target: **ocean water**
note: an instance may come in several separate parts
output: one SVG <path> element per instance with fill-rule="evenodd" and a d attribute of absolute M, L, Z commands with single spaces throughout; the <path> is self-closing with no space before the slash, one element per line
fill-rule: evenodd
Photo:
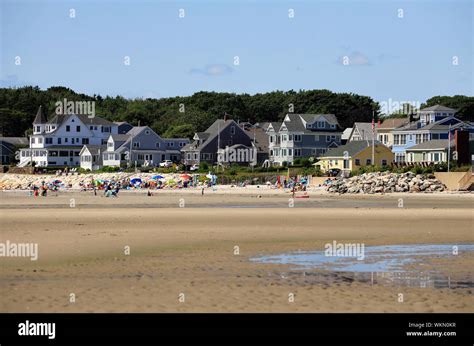
<path fill-rule="evenodd" d="M 373 284 L 384 284 L 404 286 L 424 287 L 447 288 L 474 287 L 473 271 L 468 277 L 454 279 L 442 268 L 431 267 L 431 269 L 423 270 L 424 262 L 429 258 L 447 258 L 461 256 L 465 253 L 474 251 L 474 244 L 412 244 L 408 245 L 364 246 L 363 258 L 359 257 L 326 256 L 325 251 L 304 251 L 292 252 L 275 255 L 252 257 L 250 261 L 258 263 L 289 265 L 289 272 L 282 273 L 282 277 L 303 276 L 312 282 L 324 282 L 339 277 L 345 279 L 342 281 L 356 281 L 369 282 Z"/>

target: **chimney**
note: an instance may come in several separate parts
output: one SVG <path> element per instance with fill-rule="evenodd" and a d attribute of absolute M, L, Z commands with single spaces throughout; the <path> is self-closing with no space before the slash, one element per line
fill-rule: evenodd
<path fill-rule="evenodd" d="M 224 121 L 227 121 L 227 114 L 225 111 L 224 116 Z"/>
<path fill-rule="evenodd" d="M 457 129 L 455 130 L 454 139 L 454 149 L 457 153 L 458 157 L 458 164 L 469 164 L 470 162 L 469 139 L 469 133 L 470 132 Z"/>

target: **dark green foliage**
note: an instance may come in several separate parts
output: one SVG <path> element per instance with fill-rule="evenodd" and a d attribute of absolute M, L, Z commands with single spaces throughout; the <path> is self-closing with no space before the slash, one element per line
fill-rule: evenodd
<path fill-rule="evenodd" d="M 8 136 L 23 136 L 26 130 L 30 128 L 38 107 L 42 105 L 47 115 L 52 115 L 55 110 L 55 103 L 65 98 L 69 101 L 95 101 L 95 110 L 97 115 L 112 121 L 126 121 L 133 125 L 147 125 L 165 137 L 191 137 L 196 132 L 203 131 L 219 118 L 223 118 L 226 112 L 233 120 L 256 122 L 281 121 L 292 103 L 294 113 L 331 113 L 336 114 L 343 128 L 351 126 L 354 121 L 371 121 L 373 109 L 378 113 L 378 105 L 370 97 L 344 93 L 334 93 L 328 90 L 277 91 L 255 95 L 211 92 L 198 92 L 188 97 L 176 97 L 157 99 L 126 99 L 119 96 L 113 97 L 96 95 L 90 96 L 77 93 L 65 87 L 52 87 L 44 91 L 36 87 L 24 87 L 14 89 L 0 88 L 0 121 L 0 126 L 9 129 Z"/>

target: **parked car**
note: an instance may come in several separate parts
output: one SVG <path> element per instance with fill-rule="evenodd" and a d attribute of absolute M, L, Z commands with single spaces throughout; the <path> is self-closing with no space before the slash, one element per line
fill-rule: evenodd
<path fill-rule="evenodd" d="M 331 168 L 328 172 L 328 174 L 330 177 L 334 177 L 338 176 L 341 171 L 340 169 L 334 168 L 332 170 Z"/>
<path fill-rule="evenodd" d="M 165 160 L 161 162 L 160 162 L 159 166 L 163 168 L 168 168 L 172 166 L 173 164 L 174 163 L 170 160 Z"/>
<path fill-rule="evenodd" d="M 190 171 L 195 171 L 199 169 L 199 166 L 196 164 L 195 164 L 190 167 Z"/>

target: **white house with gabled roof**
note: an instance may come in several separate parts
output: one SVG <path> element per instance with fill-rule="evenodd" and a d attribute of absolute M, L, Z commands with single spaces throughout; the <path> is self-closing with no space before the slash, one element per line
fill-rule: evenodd
<path fill-rule="evenodd" d="M 117 125 L 105 119 L 96 116 L 92 117 L 80 114 L 55 114 L 49 119 L 44 115 L 41 105 L 33 122 L 33 133 L 30 137 L 29 148 L 21 149 L 19 166 L 26 166 L 33 163 L 37 166 L 42 167 L 76 167 L 80 165 L 80 154 L 81 150 L 84 145 L 94 145 L 99 146 L 105 144 L 109 135 L 117 133 Z"/>

